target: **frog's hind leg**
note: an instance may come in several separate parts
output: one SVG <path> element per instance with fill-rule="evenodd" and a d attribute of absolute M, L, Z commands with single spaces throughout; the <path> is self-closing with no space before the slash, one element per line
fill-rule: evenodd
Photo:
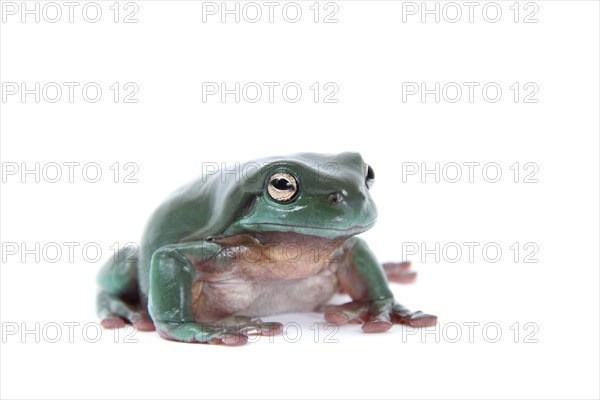
<path fill-rule="evenodd" d="M 101 320 L 101 326 L 107 329 L 113 329 L 120 328 L 130 323 L 140 330 L 145 331 L 154 330 L 154 326 L 149 316 L 145 305 L 141 304 L 140 300 L 137 276 L 137 261 L 126 254 L 126 250 L 122 249 L 116 254 L 115 258 L 108 261 L 99 272 L 97 279 L 100 289 L 97 298 L 97 312 Z"/>
<path fill-rule="evenodd" d="M 133 325 L 138 329 L 142 331 L 151 331 L 155 330 L 154 325 L 146 312 L 140 310 L 139 303 L 132 303 L 103 291 L 98 294 L 97 303 L 98 314 L 101 319 L 101 326 L 106 329 L 115 329 L 123 327 L 129 323 Z"/>

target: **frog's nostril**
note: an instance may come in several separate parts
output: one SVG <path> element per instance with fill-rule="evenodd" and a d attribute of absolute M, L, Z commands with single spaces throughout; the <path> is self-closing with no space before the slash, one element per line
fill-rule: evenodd
<path fill-rule="evenodd" d="M 341 201 L 341 197 L 340 195 L 336 193 L 333 193 L 328 196 L 328 199 L 331 205 L 335 205 L 339 203 Z"/>

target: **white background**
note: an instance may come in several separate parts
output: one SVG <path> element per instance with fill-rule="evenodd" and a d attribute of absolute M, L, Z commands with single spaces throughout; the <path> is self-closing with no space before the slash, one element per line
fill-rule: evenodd
<path fill-rule="evenodd" d="M 203 22 L 201 1 L 136 1 L 138 23 L 123 23 L 124 1 L 116 24 L 110 2 L 99 2 L 104 14 L 97 24 L 84 21 L 80 5 L 69 24 L 66 6 L 58 23 L 2 14 L 0 81 L 43 85 L 49 82 L 96 82 L 104 89 L 100 101 L 90 104 L 76 89 L 74 103 L 69 103 L 66 90 L 58 103 L 15 95 L 1 101 L 1 169 L 78 161 L 73 183 L 68 181 L 66 166 L 58 183 L 19 173 L 3 177 L 1 200 L 3 256 L 1 271 L 1 397 L 6 398 L 106 398 L 303 397 L 356 398 L 599 398 L 598 122 L 599 8 L 595 1 L 539 1 L 526 10 L 520 2 L 519 22 L 515 23 L 513 1 L 498 3 L 503 13 L 497 24 L 485 21 L 480 3 L 470 24 L 467 7 L 459 3 L 464 16 L 456 24 L 430 15 L 423 24 L 419 14 L 403 16 L 402 1 L 338 1 L 337 23 L 324 23 L 323 2 L 318 24 L 313 22 L 312 2 L 300 2 L 303 13 L 298 24 L 284 21 L 280 5 L 271 24 L 265 14 L 259 23 L 220 21 L 218 14 Z M 420 252 L 409 257 L 419 275 L 415 285 L 393 287 L 400 303 L 439 315 L 439 337 L 430 330 L 426 337 L 398 325 L 385 334 L 364 335 L 358 326 L 341 327 L 330 344 L 310 327 L 323 321 L 321 314 L 285 315 L 265 319 L 299 324 L 303 336 L 295 343 L 293 329 L 272 343 L 264 338 L 241 348 L 174 343 L 160 339 L 156 333 L 136 333 L 131 344 L 107 331 L 94 344 L 96 273 L 115 243 L 138 242 L 149 213 L 174 189 L 200 174 L 203 162 L 232 162 L 301 151 L 337 152 L 359 150 L 378 176 L 372 194 L 380 209 L 378 225 L 364 235 L 381 261 L 402 259 L 403 243 L 424 243 L 430 249 L 450 243 L 479 242 L 472 263 L 465 251 L 458 262 Z M 275 101 L 220 101 L 217 95 L 202 102 L 202 83 L 296 82 L 304 89 L 300 102 L 287 103 L 276 90 Z M 403 82 L 449 83 L 479 82 L 473 103 L 465 92 L 457 103 L 413 96 L 403 102 Z M 471 184 L 464 168 L 460 182 L 401 175 L 408 163 L 446 164 L 481 163 Z M 114 82 L 138 84 L 137 103 L 114 103 L 110 87 Z M 314 82 L 338 84 L 337 103 L 314 102 L 309 88 Z M 536 103 L 524 103 L 524 90 L 515 104 L 510 85 L 537 84 Z M 98 183 L 85 182 L 80 165 L 98 162 L 103 174 Z M 485 181 L 480 167 L 493 161 L 501 167 L 502 177 L 496 184 Z M 495 81 L 504 91 L 495 104 L 482 98 L 481 86 Z M 87 243 L 97 243 L 103 251 L 99 262 L 86 261 L 80 249 Z M 485 243 L 497 244 L 503 251 L 498 262 L 487 261 L 480 252 Z M 138 183 L 124 183 L 124 163 L 136 163 Z M 524 163 L 537 164 L 536 183 L 524 183 Z M 56 263 L 40 253 L 58 243 L 64 253 Z M 534 263 L 523 262 L 530 242 L 539 248 Z M 21 251 L 39 244 L 40 261 Z M 63 242 L 78 242 L 72 261 Z M 522 21 L 537 5 L 536 24 Z M 77 323 L 71 344 L 66 323 Z M 117 184 L 110 166 L 121 163 Z M 520 162 L 518 184 L 510 166 Z M 517 241 L 521 249 L 516 262 L 511 247 Z M 16 255 L 5 251 L 11 243 L 18 246 Z M 53 344 L 57 323 L 63 335 Z M 23 329 L 37 330 L 39 334 L 21 335 Z M 478 324 L 469 339 L 468 323 Z M 87 337 L 81 328 L 91 322 Z"/>

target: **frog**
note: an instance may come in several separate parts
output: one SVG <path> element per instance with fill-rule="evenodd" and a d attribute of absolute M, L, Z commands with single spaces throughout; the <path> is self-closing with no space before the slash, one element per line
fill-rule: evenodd
<path fill-rule="evenodd" d="M 374 169 L 356 151 L 336 154 L 306 153 L 269 157 L 237 164 L 234 169 L 206 164 L 200 177 L 181 187 L 156 208 L 145 228 L 137 254 L 125 245 L 98 272 L 97 312 L 103 328 L 118 329 L 130 324 L 140 331 L 157 331 L 162 338 L 179 342 L 236 345 L 246 344 L 251 335 L 276 335 L 282 333 L 283 323 L 263 321 L 263 317 L 286 313 L 323 312 L 325 321 L 334 325 L 360 324 L 364 333 L 380 333 L 388 331 L 394 324 L 422 327 L 436 325 L 437 316 L 419 311 L 412 311 L 396 301 L 390 287 L 391 282 L 411 282 L 415 276 L 407 261 L 381 264 L 360 234 L 373 227 L 379 213 L 369 192 L 375 181 Z M 338 292 L 348 295 L 352 301 L 339 305 L 329 303 Z"/>

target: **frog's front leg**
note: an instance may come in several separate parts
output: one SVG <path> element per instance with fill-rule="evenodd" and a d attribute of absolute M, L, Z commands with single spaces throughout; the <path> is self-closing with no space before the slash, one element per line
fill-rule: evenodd
<path fill-rule="evenodd" d="M 221 246 L 213 242 L 201 241 L 189 243 L 165 246 L 154 252 L 151 263 L 149 299 L 149 311 L 157 330 L 162 337 L 176 341 L 236 345 L 245 344 L 248 340 L 247 334 L 267 334 L 274 329 L 272 324 L 262 324 L 258 326 L 258 333 L 255 326 L 247 324 L 236 325 L 197 323 L 194 318 L 192 307 L 192 286 L 197 276 L 197 272 L 190 259 L 202 262 L 206 261 L 220 252 Z"/>
<path fill-rule="evenodd" d="M 343 305 L 326 307 L 325 319 L 329 322 L 340 325 L 350 322 L 363 323 L 362 330 L 368 333 L 384 332 L 391 328 L 394 322 L 419 327 L 435 325 L 437 321 L 436 316 L 417 311 L 413 312 L 395 301 L 389 287 L 384 270 L 368 247 L 364 240 L 357 238 L 347 240 L 341 251 L 340 265 L 337 273 L 341 288 L 351 296 L 353 301 Z"/>

